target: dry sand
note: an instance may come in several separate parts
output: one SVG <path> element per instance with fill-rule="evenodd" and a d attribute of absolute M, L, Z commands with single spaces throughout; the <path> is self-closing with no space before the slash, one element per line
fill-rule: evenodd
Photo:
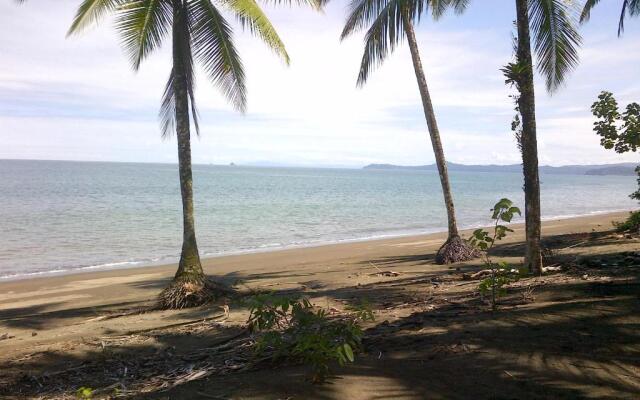
<path fill-rule="evenodd" d="M 378 398 L 640 398 L 640 349 L 637 268 L 609 274 L 598 270 L 575 271 L 550 278 L 535 278 L 515 285 L 513 291 L 522 294 L 528 285 L 535 287 L 535 302 L 506 301 L 500 314 L 492 315 L 476 296 L 477 283 L 460 280 L 463 272 L 481 269 L 479 260 L 447 267 L 433 264 L 434 253 L 443 241 L 443 233 L 213 258 L 203 261 L 206 272 L 242 289 L 289 290 L 309 296 L 316 304 L 341 310 L 351 301 L 365 297 L 373 302 L 378 315 L 367 334 L 367 351 L 355 366 L 340 370 L 335 380 L 321 387 L 304 382 L 304 369 L 291 366 L 275 373 L 273 368 L 195 380 L 166 392 L 146 394 L 151 398 L 271 398 L 373 399 Z M 65 398 L 75 378 L 65 371 L 81 371 L 87 363 L 112 362 L 112 358 L 149 357 L 160 351 L 193 352 L 240 330 L 248 312 L 233 303 L 227 319 L 218 305 L 183 311 L 155 311 L 107 318 L 125 312 L 151 306 L 158 292 L 172 278 L 176 265 L 162 266 L 94 272 L 0 283 L 0 339 L 0 363 L 6 366 L 0 374 L 0 395 L 22 398 L 46 393 L 51 398 Z M 624 219 L 626 212 L 544 222 L 544 234 L 549 244 L 565 260 L 581 257 L 602 257 L 640 250 L 640 239 L 604 232 L 611 230 L 611 221 Z M 523 228 L 516 224 L 514 234 L 497 249 L 502 259 L 514 263 L 521 263 Z M 121 381 L 132 387 L 143 383 L 141 378 L 127 377 L 126 369 Z M 610 285 L 607 294 L 589 292 L 595 284 Z M 95 360 L 104 356 L 106 347 L 113 350 L 105 360 Z M 63 371 L 55 378 L 45 377 L 55 371 Z M 397 272 L 398 276 L 384 276 L 383 271 Z M 192 321 L 204 321 L 201 328 L 194 327 Z M 104 382 L 97 376 L 93 388 Z"/>

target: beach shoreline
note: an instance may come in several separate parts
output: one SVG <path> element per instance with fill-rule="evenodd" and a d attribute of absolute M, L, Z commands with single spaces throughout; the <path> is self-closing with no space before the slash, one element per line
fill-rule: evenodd
<path fill-rule="evenodd" d="M 210 254 L 200 254 L 203 262 L 219 259 L 219 258 L 286 251 L 354 243 L 371 242 L 407 238 L 417 238 L 432 235 L 442 235 L 446 233 L 446 227 L 442 227 L 415 232 L 397 233 L 382 233 L 369 236 L 345 239 L 325 240 L 312 241 L 299 244 L 287 244 L 283 245 L 258 247 L 244 250 L 233 250 Z M 56 270 L 32 272 L 4 276 L 0 275 L 0 284 L 35 279 L 44 279 L 49 278 L 109 271 L 122 271 L 144 269 L 158 267 L 178 266 L 179 257 L 160 256 L 157 261 L 134 260 L 130 261 L 114 261 L 103 264 L 80 267 L 61 267 Z M 542 217 L 543 222 L 571 220 L 577 218 L 625 214 L 634 211 L 630 209 L 617 209 L 619 210 L 595 211 L 578 215 L 565 215 Z M 461 231 L 467 233 L 474 229 L 484 227 L 484 224 L 477 223 L 461 227 Z M 515 220 L 514 226 L 523 225 L 523 219 Z"/>
<path fill-rule="evenodd" d="M 234 272 L 234 266 L 238 266 L 236 271 L 249 271 L 262 259 L 270 261 L 265 268 L 269 270 L 278 269 L 278 262 L 284 266 L 295 264 L 295 258 L 310 258 L 314 260 L 322 259 L 330 262 L 354 252 L 360 256 L 366 256 L 368 250 L 377 247 L 397 247 L 423 245 L 425 252 L 436 250 L 446 238 L 446 232 L 435 232 L 426 234 L 355 240 L 324 244 L 223 255 L 203 258 L 202 262 L 205 273 L 227 279 L 226 275 Z M 112 269 L 87 270 L 18 279 L 0 280 L 0 311 L 8 297 L 1 293 L 31 292 L 43 287 L 71 285 L 75 282 L 100 280 L 107 284 L 112 280 L 125 277 L 127 281 L 136 281 L 136 277 L 153 276 L 169 281 L 177 267 L 177 262 L 154 265 L 134 266 Z M 597 226 L 603 229 L 612 229 L 611 222 L 625 219 L 628 211 L 555 219 L 546 219 L 543 223 L 543 236 L 560 232 L 579 231 L 585 226 Z M 512 224 L 514 231 L 512 238 L 522 239 L 524 235 L 524 223 Z M 462 237 L 468 237 L 475 227 L 461 230 Z"/>

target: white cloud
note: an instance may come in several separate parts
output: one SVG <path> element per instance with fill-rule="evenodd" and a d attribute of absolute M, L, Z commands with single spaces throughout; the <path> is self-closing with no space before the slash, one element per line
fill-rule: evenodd
<path fill-rule="evenodd" d="M 423 165 L 433 161 L 415 78 L 406 46 L 402 47 L 372 75 L 365 88 L 354 87 L 362 50 L 361 36 L 338 43 L 344 7 L 336 2 L 324 16 L 302 9 L 268 10 L 286 43 L 293 64 L 288 68 L 255 38 L 243 33 L 236 36 L 248 76 L 249 110 L 245 117 L 237 115 L 201 73 L 196 92 L 203 121 L 202 137 L 193 146 L 195 162 L 241 162 L 270 161 L 311 165 L 362 165 L 373 161 Z M 156 117 L 159 101 L 169 69 L 169 54 L 166 48 L 148 59 L 137 74 L 132 72 L 109 23 L 80 36 L 64 39 L 65 31 L 73 15 L 77 1 L 29 2 L 20 8 L 9 2 L 0 5 L 0 107 L 0 158 L 48 158 L 132 161 L 176 161 L 173 141 L 160 141 Z M 449 161 L 472 163 L 519 163 L 519 156 L 508 125 L 514 111 L 499 68 L 511 59 L 509 36 L 511 12 L 500 11 L 485 25 L 481 25 L 473 7 L 465 17 L 434 24 L 426 19 L 419 32 L 422 56 Z M 602 149 L 592 131 L 589 107 L 601 89 L 614 90 L 622 101 L 640 100 L 640 83 L 636 80 L 640 58 L 640 34 L 630 30 L 621 41 L 608 26 L 586 32 L 581 64 L 564 89 L 552 97 L 545 94 L 543 84 L 537 81 L 540 162 L 552 164 L 613 162 L 638 158 L 634 156 L 620 156 Z"/>

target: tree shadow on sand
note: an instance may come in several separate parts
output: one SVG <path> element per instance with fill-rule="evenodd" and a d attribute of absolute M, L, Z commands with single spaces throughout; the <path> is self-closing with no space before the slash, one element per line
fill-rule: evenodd
<path fill-rule="evenodd" d="M 464 399 L 525 399 L 640 398 L 640 268 L 627 265 L 574 266 L 562 279 L 545 277 L 536 281 L 534 304 L 518 300 L 524 285 L 511 289 L 498 312 L 492 313 L 471 288 L 479 283 L 460 281 L 461 272 L 483 267 L 476 262 L 457 265 L 452 271 L 437 265 L 416 273 L 359 285 L 329 288 L 317 282 L 286 291 L 315 299 L 326 298 L 346 306 L 358 304 L 366 297 L 379 312 L 378 319 L 365 331 L 365 354 L 358 355 L 356 365 L 335 369 L 336 375 L 323 385 L 310 384 L 305 367 L 265 363 L 245 370 L 246 361 L 251 359 L 250 348 L 244 346 L 248 335 L 237 327 L 230 328 L 212 321 L 187 328 L 157 329 L 125 338 L 106 338 L 106 345 L 94 340 L 84 352 L 49 352 L 8 364 L 0 373 L 0 396 L 26 397 L 44 394 L 57 399 L 81 386 L 109 389 L 148 388 L 149 392 L 138 392 L 130 398 L 169 399 L 294 398 L 317 399 Z M 370 260 L 386 268 L 430 264 L 422 255 Z M 300 278 L 307 274 L 292 272 L 263 274 L 231 274 L 225 279 L 250 280 Z M 626 257 L 622 251 L 583 257 L 604 260 Z M 205 367 L 219 368 L 215 374 L 185 379 Z M 199 318 L 211 310 L 203 308 L 189 310 L 182 317 Z M 505 244 L 504 252 L 511 252 L 516 244 Z M 617 279 L 599 280 L 599 275 L 613 276 Z M 159 376 L 166 377 L 167 387 L 157 380 Z M 35 309 L 20 311 L 33 314 L 43 310 Z M 595 278 L 582 281 L 584 273 Z M 569 245 L 582 242 L 578 236 Z M 180 384 L 167 390 L 177 379 Z M 4 317 L 16 318 L 16 313 Z"/>

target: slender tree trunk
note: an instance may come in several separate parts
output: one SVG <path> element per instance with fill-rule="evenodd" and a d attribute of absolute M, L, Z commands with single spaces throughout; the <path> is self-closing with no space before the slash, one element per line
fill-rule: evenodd
<path fill-rule="evenodd" d="M 202 282 L 204 278 L 196 240 L 194 216 L 192 167 L 191 160 L 190 135 L 190 123 L 187 82 L 184 60 L 184 55 L 181 51 L 180 30 L 177 26 L 182 18 L 186 18 L 180 0 L 173 0 L 173 16 L 174 20 L 173 39 L 173 63 L 175 99 L 176 132 L 178 149 L 180 185 L 183 209 L 183 242 L 179 266 L 174 279 L 183 281 L 196 282 Z"/>
<path fill-rule="evenodd" d="M 440 178 L 447 213 L 448 223 L 448 235 L 449 239 L 459 236 L 458 232 L 453 199 L 451 192 L 447 166 L 442 145 L 435 115 L 420 57 L 414 29 L 411 21 L 406 12 L 402 12 L 402 16 L 404 28 L 408 41 L 412 58 L 415 73 L 423 105 L 424 112 Z"/>
<path fill-rule="evenodd" d="M 535 274 L 540 274 L 542 270 L 541 232 L 540 188 L 539 177 L 536 126 L 534 80 L 529 27 L 528 0 L 516 0 L 518 40 L 517 47 L 517 57 L 519 64 L 527 66 L 519 84 L 520 96 L 518 101 L 522 120 L 522 133 L 521 140 L 523 164 L 525 201 L 526 242 L 527 246 L 525 261 L 529 271 Z"/>

